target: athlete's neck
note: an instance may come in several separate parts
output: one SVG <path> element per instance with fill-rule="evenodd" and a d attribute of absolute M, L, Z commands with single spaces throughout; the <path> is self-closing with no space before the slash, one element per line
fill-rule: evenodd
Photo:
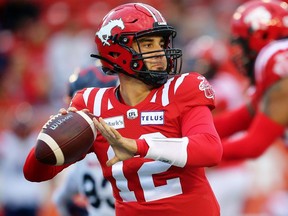
<path fill-rule="evenodd" d="M 148 96 L 151 91 L 151 87 L 138 80 L 134 78 L 129 77 L 124 75 L 125 76 L 119 76 L 120 85 L 119 86 L 118 99 L 120 99 L 121 97 L 120 103 L 122 99 L 124 103 L 130 106 L 135 106 L 143 101 Z"/>

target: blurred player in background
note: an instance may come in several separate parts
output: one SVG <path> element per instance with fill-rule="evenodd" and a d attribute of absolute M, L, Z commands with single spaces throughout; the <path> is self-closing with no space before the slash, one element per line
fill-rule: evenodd
<path fill-rule="evenodd" d="M 245 99 L 244 93 L 247 85 L 247 81 L 245 77 L 237 72 L 237 71 L 230 59 L 231 50 L 227 43 L 219 39 L 217 39 L 209 35 L 204 35 L 190 41 L 185 47 L 183 56 L 185 65 L 183 66 L 185 70 L 183 71 L 196 71 L 205 76 L 212 86 L 215 91 L 216 95 L 215 101 L 216 107 L 213 111 L 214 116 L 224 111 L 231 110 L 237 108 L 244 103 Z"/>
<path fill-rule="evenodd" d="M 280 1 L 273 1 L 256 0 L 246 2 L 237 8 L 231 20 L 232 52 L 233 60 L 239 71 L 249 77 L 251 83 L 248 103 L 230 112 L 226 112 L 222 115 L 216 116 L 214 120 L 216 128 L 223 141 L 223 161 L 239 160 L 256 158 L 261 155 L 271 146 L 285 136 L 285 131 L 288 126 L 288 41 L 288 8 L 287 3 Z M 278 150 L 274 158 L 262 168 L 267 170 L 271 163 L 275 164 L 275 168 L 263 178 L 266 182 L 274 178 L 274 183 L 271 188 L 278 190 L 284 187 L 287 195 L 287 184 L 283 176 L 287 175 L 287 163 L 272 163 L 284 156 L 282 151 Z M 224 139 L 240 131 L 246 131 L 243 135 L 236 139 Z M 258 190 L 259 184 L 255 184 L 254 191 Z M 284 204 L 282 209 L 287 209 L 287 204 Z M 285 211 L 278 215 L 288 215 Z M 270 211 L 269 214 L 274 215 L 275 212 Z M 278 204 L 283 202 L 277 200 Z M 260 169 L 254 171 L 260 172 Z"/>
<path fill-rule="evenodd" d="M 231 50 L 228 43 L 223 40 L 217 39 L 209 35 L 203 35 L 189 42 L 185 47 L 184 60 L 186 71 L 197 71 L 207 78 L 215 91 L 215 101 L 216 107 L 212 114 L 215 116 L 224 112 L 235 109 L 242 105 L 246 99 L 245 92 L 247 85 L 247 79 L 242 75 L 238 73 L 230 59 L 231 55 Z M 221 216 L 241 215 L 244 207 L 251 180 L 249 171 L 246 167 L 246 163 L 234 163 L 228 163 L 213 168 L 207 169 L 207 176 L 218 200 L 221 208 Z"/>
<path fill-rule="evenodd" d="M 42 207 L 47 199 L 50 187 L 49 183 L 32 184 L 25 179 L 23 175 L 22 168 L 27 154 L 35 142 L 38 134 L 37 134 L 33 120 L 34 110 L 30 104 L 25 102 L 19 104 L 14 111 L 14 118 L 10 129 L 4 130 L 0 132 L 0 208 L 2 204 L 4 216 L 37 216 L 41 211 Z"/>
<path fill-rule="evenodd" d="M 221 137 L 226 137 L 238 131 L 244 130 L 248 130 L 246 135 L 235 141 L 223 143 L 224 149 L 223 160 L 234 160 L 246 158 L 254 158 L 259 156 L 278 138 L 283 136 L 288 124 L 288 114 L 287 110 L 288 104 L 288 69 L 287 65 L 288 55 L 288 25 L 288 7 L 287 3 L 279 1 L 266 1 L 256 0 L 247 2 L 240 6 L 233 15 L 232 22 L 232 37 L 233 59 L 239 71 L 246 74 L 250 78 L 251 86 L 254 90 L 248 103 L 241 107 L 215 119 L 215 124 Z"/>
<path fill-rule="evenodd" d="M 106 216 L 111 216 L 115 215 L 114 204 L 114 199 L 110 183 L 103 176 L 100 164 L 94 154 L 89 154 L 81 161 L 80 161 L 70 168 L 63 182 L 54 193 L 54 200 L 58 211 L 61 216 L 82 216 L 86 215 L 93 216 L 101 215 Z M 90 87 L 97 87 L 102 88 L 116 86 L 118 80 L 116 76 L 107 76 L 102 70 L 101 65 L 97 66 L 93 66 L 83 69 L 78 68 L 73 72 L 69 78 L 68 87 L 68 92 L 66 102 L 69 104 L 75 93 L 79 90 Z"/>

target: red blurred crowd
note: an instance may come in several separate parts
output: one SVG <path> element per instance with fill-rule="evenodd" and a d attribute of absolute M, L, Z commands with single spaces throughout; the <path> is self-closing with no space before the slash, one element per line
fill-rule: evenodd
<path fill-rule="evenodd" d="M 36 106 L 39 119 L 41 125 L 41 117 L 46 118 L 60 107 L 59 102 L 65 93 L 65 82 L 68 76 L 76 66 L 84 66 L 92 61 L 90 53 L 95 52 L 94 37 L 97 25 L 104 15 L 113 7 L 122 3 L 133 2 L 125 0 L 115 1 L 109 0 L 105 1 L 93 0 L 78 1 L 74 0 L 14 0 L 8 1 L 0 0 L 0 55 L 1 61 L 0 78 L 0 110 L 1 116 L 0 129 L 7 128 L 17 105 L 24 101 Z M 178 46 L 184 46 L 191 39 L 203 34 L 212 34 L 218 37 L 225 37 L 229 29 L 227 22 L 233 11 L 241 2 L 236 0 L 232 1 L 224 0 L 220 1 L 206 0 L 191 1 L 183 0 L 179 1 L 143 0 L 147 3 L 159 9 L 171 24 L 177 28 L 178 33 L 177 40 Z M 52 111 L 48 110 L 51 105 Z"/>

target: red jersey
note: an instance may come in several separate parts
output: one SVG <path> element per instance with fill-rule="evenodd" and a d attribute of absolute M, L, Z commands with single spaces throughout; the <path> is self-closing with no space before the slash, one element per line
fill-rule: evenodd
<path fill-rule="evenodd" d="M 116 215 L 132 216 L 136 215 L 165 216 L 179 215 L 183 216 L 194 215 L 209 216 L 220 215 L 219 207 L 217 202 L 205 175 L 204 167 L 216 165 L 221 159 L 222 149 L 220 140 L 213 123 L 212 115 L 209 109 L 214 109 L 214 93 L 211 87 L 204 77 L 196 73 L 188 73 L 169 79 L 165 85 L 151 91 L 144 101 L 133 107 L 121 103 L 117 98 L 117 88 L 88 88 L 78 92 L 72 100 L 71 105 L 79 110 L 87 108 L 97 117 L 102 117 L 107 124 L 117 129 L 122 136 L 135 139 L 144 137 L 163 138 L 178 138 L 187 137 L 189 141 L 184 155 L 187 159 L 182 167 L 172 165 L 164 161 L 154 160 L 139 156 L 117 163 L 111 167 L 106 167 L 106 161 L 114 156 L 114 152 L 103 136 L 99 132 L 91 150 L 95 152 L 102 167 L 104 176 L 111 182 L 116 201 L 115 205 Z"/>
<path fill-rule="evenodd" d="M 275 83 L 281 79 L 288 76 L 288 39 L 284 39 L 282 40 L 278 40 L 270 43 L 262 49 L 257 58 L 255 64 L 254 72 L 255 74 L 256 87 L 254 97 L 254 101 L 258 102 L 268 88 Z"/>

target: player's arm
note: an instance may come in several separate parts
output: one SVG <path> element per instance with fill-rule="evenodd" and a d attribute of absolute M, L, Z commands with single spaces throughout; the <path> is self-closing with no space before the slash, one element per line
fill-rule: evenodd
<path fill-rule="evenodd" d="M 52 179 L 54 177 L 65 168 L 69 165 L 55 166 L 47 165 L 42 163 L 36 159 L 35 152 L 35 147 L 33 147 L 27 157 L 23 167 L 23 173 L 25 177 L 28 181 L 35 182 L 40 182 Z"/>
<path fill-rule="evenodd" d="M 284 134 L 285 126 L 288 126 L 288 114 L 287 110 L 288 104 L 288 78 L 285 78 L 276 83 L 268 90 L 266 92 L 262 99 L 259 112 L 256 115 L 249 129 L 245 135 L 238 140 L 230 141 L 228 140 L 223 142 L 223 160 L 229 160 L 251 158 L 255 158 L 259 156 L 278 138 Z"/>
<path fill-rule="evenodd" d="M 260 110 L 268 117 L 276 123 L 280 125 L 287 126 L 288 126 L 288 110 L 287 112 L 288 104 L 288 77 L 284 78 L 283 78 L 272 86 L 265 94 L 261 103 Z"/>
<path fill-rule="evenodd" d="M 248 128 L 252 121 L 254 116 L 254 109 L 251 104 L 252 103 L 248 103 L 234 110 L 225 112 L 218 115 L 214 116 L 214 122 L 216 129 L 218 133 L 221 138 L 222 139 L 230 136 L 237 132 L 242 131 Z"/>
<path fill-rule="evenodd" d="M 39 182 L 49 180 L 53 178 L 54 177 L 65 168 L 69 166 L 70 165 L 55 166 L 49 165 L 42 163 L 36 159 L 35 151 L 35 147 L 33 147 L 29 153 L 24 164 L 23 168 L 23 172 L 24 176 L 28 181 L 35 182 Z M 59 112 L 63 114 L 67 114 L 67 110 L 66 109 L 62 108 Z M 73 111 L 77 111 L 77 109 L 71 106 L 68 110 Z"/>
<path fill-rule="evenodd" d="M 161 139 L 147 138 L 143 140 L 137 140 L 137 149 L 140 156 L 151 159 L 165 161 L 173 165 L 181 167 L 187 166 L 198 166 L 207 167 L 217 165 L 221 159 L 222 153 L 222 145 L 219 137 L 215 129 L 211 112 L 207 106 L 197 106 L 192 108 L 187 112 L 185 114 L 182 120 L 182 130 L 183 138 L 165 138 Z"/>

